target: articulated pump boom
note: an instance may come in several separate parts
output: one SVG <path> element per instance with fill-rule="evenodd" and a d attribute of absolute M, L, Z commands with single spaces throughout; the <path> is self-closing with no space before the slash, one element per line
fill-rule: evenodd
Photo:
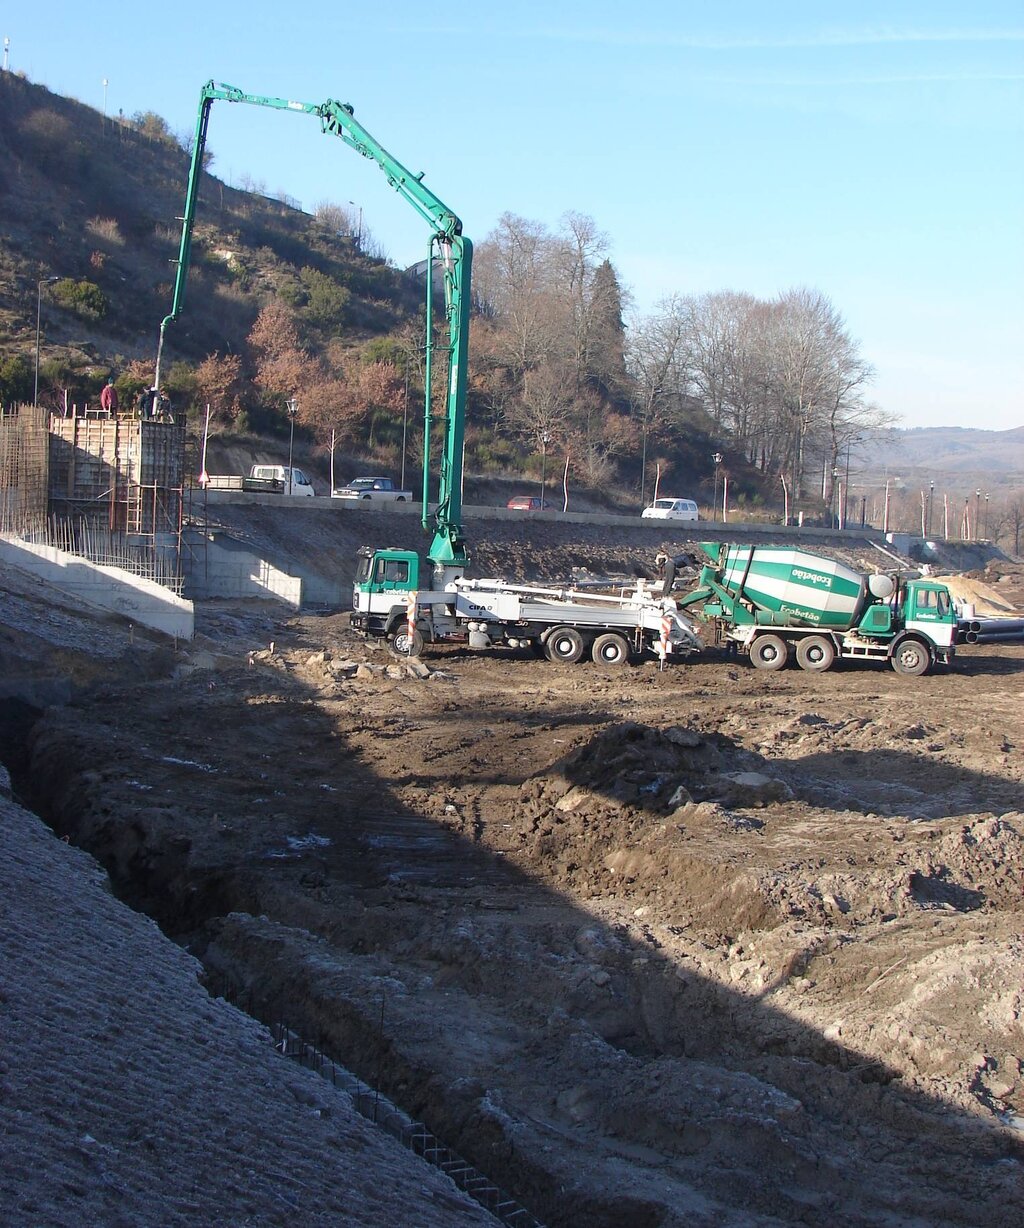
<path fill-rule="evenodd" d="M 587 655 L 600 664 L 615 665 L 642 654 L 684 656 L 700 647 L 693 624 L 679 613 L 671 598 L 658 598 L 641 583 L 617 596 L 596 597 L 585 593 L 510 585 L 500 580 L 466 580 L 468 558 L 462 523 L 462 472 L 466 404 L 472 245 L 462 234 L 461 220 L 356 121 L 350 106 L 330 100 L 320 105 L 246 94 L 234 87 L 209 82 L 202 88 L 191 159 L 171 312 L 162 320 L 156 367 L 157 388 L 166 328 L 181 312 L 189 267 L 196 206 L 211 107 L 218 100 L 316 115 L 324 133 L 336 136 L 382 169 L 390 185 L 410 202 L 431 227 L 426 273 L 426 312 L 423 525 L 427 530 L 430 494 L 432 362 L 437 348 L 433 336 L 434 261 L 440 261 L 445 295 L 448 368 L 436 507 L 426 568 L 416 552 L 363 547 L 354 587 L 352 625 L 367 634 L 387 637 L 397 652 L 416 653 L 424 641 L 467 641 L 471 647 L 533 648 L 557 662 L 572 663 Z"/>
<path fill-rule="evenodd" d="M 423 174 L 413 175 L 355 120 L 352 106 L 331 100 L 318 104 L 247 94 L 234 87 L 209 81 L 202 87 L 183 214 L 183 222 L 171 311 L 161 322 L 154 386 L 159 388 L 161 361 L 166 328 L 181 312 L 190 262 L 193 228 L 211 107 L 218 100 L 316 115 L 325 134 L 334 135 L 379 166 L 391 186 L 410 203 L 432 228 L 426 269 L 426 356 L 424 426 L 423 527 L 428 529 L 430 435 L 432 422 L 430 400 L 432 365 L 436 348 L 433 335 L 433 278 L 435 262 L 440 261 L 443 278 L 448 337 L 449 369 L 443 423 L 444 431 L 432 542 L 427 555 L 436 568 L 462 572 L 468 561 L 462 521 L 462 471 L 467 379 L 472 243 L 462 235 L 462 221 L 422 182 Z"/>

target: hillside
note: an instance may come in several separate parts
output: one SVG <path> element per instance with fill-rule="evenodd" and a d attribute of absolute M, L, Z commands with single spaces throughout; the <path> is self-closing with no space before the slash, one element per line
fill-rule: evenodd
<path fill-rule="evenodd" d="M 919 428 L 895 432 L 891 445 L 866 448 L 863 454 L 863 467 L 879 473 L 918 478 L 942 477 L 957 480 L 968 487 L 979 484 L 986 490 L 1024 485 L 1024 425 L 1010 430 L 996 431 L 965 427 Z"/>
<path fill-rule="evenodd" d="M 420 450 L 415 406 L 420 403 L 421 291 L 412 278 L 365 252 L 337 206 L 320 221 L 285 201 L 233 188 L 216 178 L 215 167 L 202 177 L 184 310 L 167 331 L 161 380 L 176 406 L 191 407 L 196 423 L 206 402 L 223 405 L 217 429 L 241 432 L 243 452 L 279 461 L 287 432 L 282 396 L 261 385 L 248 338 L 262 306 L 278 303 L 295 323 L 298 347 L 318 370 L 292 368 L 279 387 L 304 388 L 295 455 L 327 485 L 330 428 L 348 413 L 352 422 L 343 467 L 398 470 L 405 460 L 417 486 Z M 0 181 L 0 401 L 8 404 L 32 398 L 38 326 L 39 391 L 43 404 L 94 403 L 108 373 L 116 374 L 125 402 L 151 379 L 161 321 L 170 309 L 189 156 L 180 141 L 154 113 L 116 119 L 6 72 L 0 76 L 0 149 L 8 172 Z M 621 402 L 591 400 L 585 431 L 565 440 L 564 455 L 572 454 L 573 500 L 631 508 L 653 492 L 655 462 L 675 493 L 711 505 L 718 489 L 712 457 L 724 449 L 733 504 L 781 515 L 779 482 L 749 463 L 749 450 L 724 442 L 696 403 L 666 436 L 646 450 L 647 472 L 641 481 L 640 430 Z M 879 525 L 887 479 L 893 482 L 890 523 L 908 529 L 918 522 L 920 492 L 934 483 L 935 498 L 959 507 L 976 489 L 992 495 L 992 525 L 1001 524 L 1024 483 L 1023 427 L 1011 431 L 941 428 L 894 432 L 854 449 L 842 478 L 856 509 Z M 539 429 L 508 425 L 509 372 L 498 378 L 493 319 L 474 323 L 466 467 L 479 474 L 535 485 L 555 452 L 537 443 Z M 236 365 L 248 390 L 241 400 L 197 387 L 196 370 L 211 356 Z M 357 382 L 361 363 L 393 362 L 391 385 Z M 802 510 L 813 519 L 823 515 L 825 483 L 808 480 Z M 335 394 L 330 413 L 321 409 L 327 390 Z"/>
<path fill-rule="evenodd" d="M 40 311 L 40 363 L 62 363 L 67 384 L 87 395 L 99 378 L 135 359 L 154 360 L 161 320 L 170 309 L 189 156 L 156 115 L 121 121 L 103 117 L 98 111 L 5 72 L 0 78 L 0 149 L 7 172 L 0 181 L 0 357 L 33 356 L 37 307 Z M 419 308 L 420 293 L 400 272 L 360 252 L 352 236 L 340 234 L 287 203 L 231 188 L 209 173 L 202 178 L 185 310 L 166 335 L 165 364 L 181 359 L 196 363 L 212 353 L 239 354 L 263 300 L 271 293 L 300 307 L 309 296 L 310 270 L 328 277 L 346 293 L 338 330 L 350 345 L 396 327 Z M 76 311 L 37 283 L 55 277 L 95 285 L 105 301 L 98 311 Z"/>

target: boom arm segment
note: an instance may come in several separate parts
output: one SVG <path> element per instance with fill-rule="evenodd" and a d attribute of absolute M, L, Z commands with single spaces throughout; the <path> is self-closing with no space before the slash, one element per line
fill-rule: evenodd
<path fill-rule="evenodd" d="M 390 184 L 433 228 L 427 260 L 427 300 L 431 302 L 435 251 L 442 262 L 448 332 L 449 373 L 445 401 L 444 430 L 434 534 L 428 554 L 433 563 L 463 567 L 468 561 L 462 525 L 462 470 L 467 383 L 472 244 L 462 234 L 462 221 L 422 182 L 423 174 L 413 175 L 354 118 L 352 106 L 332 100 L 316 104 L 244 93 L 235 87 L 210 81 L 202 87 L 186 194 L 171 311 L 161 323 L 157 354 L 155 386 L 159 387 L 161 359 L 166 327 L 180 315 L 190 262 L 193 227 L 211 106 L 216 99 L 316 115 L 325 134 L 334 135 L 382 168 Z M 427 527 L 427 476 L 430 464 L 430 383 L 427 379 L 424 430 L 424 482 L 423 525 Z M 434 345 L 428 309 L 426 349 L 428 365 Z"/>

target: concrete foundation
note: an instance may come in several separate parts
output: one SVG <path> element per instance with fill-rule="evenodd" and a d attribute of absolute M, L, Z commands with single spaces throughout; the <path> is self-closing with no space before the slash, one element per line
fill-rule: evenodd
<path fill-rule="evenodd" d="M 92 608 L 122 616 L 135 623 L 178 639 L 191 640 L 194 636 L 194 609 L 192 603 L 151 580 L 113 567 L 97 565 L 51 546 L 34 544 L 9 536 L 0 536 L 0 563 L 22 570 Z"/>

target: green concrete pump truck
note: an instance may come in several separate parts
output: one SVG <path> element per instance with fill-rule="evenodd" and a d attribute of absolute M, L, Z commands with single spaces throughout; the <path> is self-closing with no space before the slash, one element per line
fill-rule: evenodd
<path fill-rule="evenodd" d="M 896 673 L 924 675 L 937 663 L 947 664 L 954 658 L 959 622 L 948 588 L 928 579 L 905 580 L 886 574 L 865 574 L 813 553 L 793 548 L 712 543 L 701 543 L 701 548 L 712 562 L 701 569 L 695 589 L 675 599 L 680 609 L 696 614 L 714 630 L 715 641 L 747 654 L 755 667 L 768 671 L 783 669 L 791 657 L 807 672 L 825 672 L 838 660 L 888 661 Z M 678 560 L 664 560 L 671 572 Z M 667 573 L 665 590 L 670 589 L 672 577 Z"/>
<path fill-rule="evenodd" d="M 318 104 L 250 93 L 211 80 L 201 88 L 171 310 L 161 323 L 154 384 L 159 387 L 165 333 L 183 307 L 210 114 L 214 102 L 249 105 L 313 116 L 323 130 L 377 165 L 393 189 L 429 224 L 430 232 L 425 273 L 424 388 L 432 390 L 434 363 L 447 362 L 442 398 L 424 397 L 422 525 L 433 533 L 425 561 L 415 552 L 376 547 L 362 547 L 353 592 L 352 626 L 367 635 L 387 637 L 396 653 L 418 653 L 424 641 L 460 640 L 475 648 L 530 646 L 557 661 L 572 663 L 586 656 L 609 666 L 644 653 L 686 655 L 700 646 L 693 624 L 678 612 L 672 599 L 663 599 L 641 581 L 616 596 L 599 596 L 574 590 L 510 585 L 500 580 L 468 580 L 464 574 L 469 561 L 462 521 L 462 476 L 467 387 L 472 247 L 456 214 L 425 185 L 423 173 L 413 174 L 355 119 L 352 106 L 331 99 Z M 434 330 L 434 288 L 439 279 L 444 289 L 444 324 Z M 440 434 L 436 493 L 431 491 L 432 440 Z"/>

